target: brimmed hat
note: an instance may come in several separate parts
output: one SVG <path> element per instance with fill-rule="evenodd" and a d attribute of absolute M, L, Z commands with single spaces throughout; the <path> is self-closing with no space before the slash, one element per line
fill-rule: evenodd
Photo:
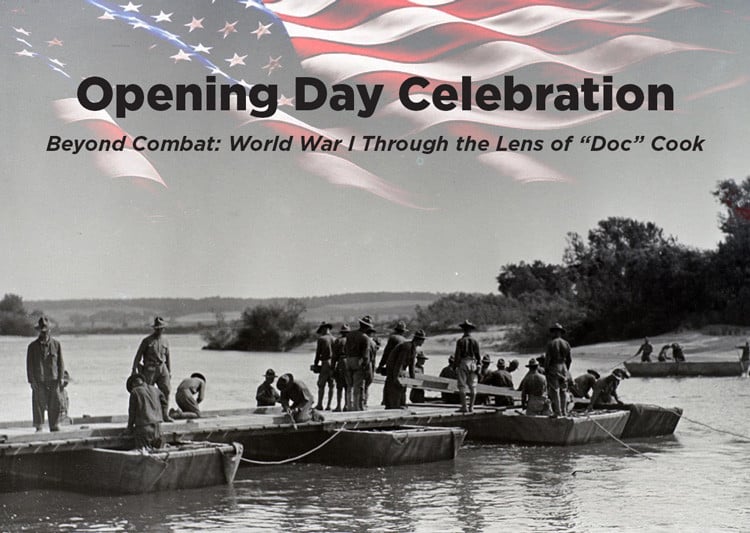
<path fill-rule="evenodd" d="M 537 359 L 533 358 L 531 358 L 526 366 L 528 368 L 535 368 L 539 366 Z"/>
<path fill-rule="evenodd" d="M 162 329 L 166 327 L 166 322 L 162 317 L 158 316 L 156 316 L 153 323 L 151 327 L 154 329 Z"/>
<path fill-rule="evenodd" d="M 549 329 L 550 332 L 558 331 L 565 332 L 565 328 L 559 323 L 554 323 Z"/>
<path fill-rule="evenodd" d="M 207 381 L 204 375 L 200 373 L 196 372 L 194 373 L 192 373 L 190 377 L 193 378 L 197 378 L 202 380 L 205 382 Z"/>
<path fill-rule="evenodd" d="M 293 383 L 293 378 L 292 374 L 288 373 L 282 375 L 278 378 L 276 387 L 280 390 L 282 390 L 288 386 L 292 381 Z"/>
<path fill-rule="evenodd" d="M 374 326 L 372 321 L 372 317 L 370 315 L 366 315 L 359 319 L 359 322 L 360 326 L 364 326 L 363 330 L 364 329 L 373 328 L 374 330 Z"/>
<path fill-rule="evenodd" d="M 505 360 L 503 358 L 499 358 L 496 364 L 498 368 L 505 368 L 506 364 Z"/>
<path fill-rule="evenodd" d="M 489 364 L 491 361 L 490 355 L 486 354 L 482 357 L 481 361 L 482 363 L 486 363 L 485 362 Z"/>
<path fill-rule="evenodd" d="M 624 369 L 616 368 L 611 374 L 615 375 L 621 379 L 627 379 L 631 376 L 630 375 L 628 371 Z"/>
<path fill-rule="evenodd" d="M 40 317 L 37 324 L 34 328 L 40 331 L 48 331 L 49 329 L 49 321 L 47 317 L 43 316 L 41 317 Z"/>
<path fill-rule="evenodd" d="M 595 370 L 591 369 L 587 369 L 587 373 L 592 375 L 593 376 L 597 379 L 600 379 L 600 374 Z"/>
<path fill-rule="evenodd" d="M 426 339 L 426 335 L 424 331 L 425 330 L 420 329 L 418 330 L 416 330 L 413 336 L 412 340 L 418 339 L 422 339 L 422 340 Z"/>
<path fill-rule="evenodd" d="M 333 327 L 332 324 L 325 321 L 322 321 L 320 325 L 318 327 L 316 332 L 318 333 L 322 333 L 326 329 L 330 329 Z"/>
<path fill-rule="evenodd" d="M 269 368 L 270 369 L 267 369 L 264 375 L 266 377 L 276 377 L 276 374 L 274 370 Z"/>
<path fill-rule="evenodd" d="M 126 383 L 126 388 L 129 393 L 131 392 L 135 385 L 134 383 L 136 379 L 140 379 L 143 381 L 144 379 L 142 375 L 137 373 L 133 374 L 127 378 Z"/>
<path fill-rule="evenodd" d="M 461 328 L 465 330 L 470 329 L 476 329 L 476 326 L 467 319 L 465 319 L 462 323 L 458 325 Z"/>
<path fill-rule="evenodd" d="M 520 366 L 520 362 L 516 359 L 513 359 L 508 366 L 510 368 L 517 368 Z"/>
<path fill-rule="evenodd" d="M 339 331 L 341 332 L 339 333 L 346 333 L 350 332 L 350 326 L 346 323 L 344 323 L 341 327 Z"/>
<path fill-rule="evenodd" d="M 404 321 L 399 321 L 393 326 L 393 330 L 398 333 L 402 333 L 408 331 L 408 330 Z"/>

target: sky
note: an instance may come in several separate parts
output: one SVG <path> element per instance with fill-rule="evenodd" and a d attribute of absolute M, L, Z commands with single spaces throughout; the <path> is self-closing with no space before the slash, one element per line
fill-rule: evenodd
<path fill-rule="evenodd" d="M 603 219 L 614 215 L 654 222 L 684 245 L 711 250 L 722 239 L 718 226 L 719 205 L 710 193 L 719 180 L 749 176 L 750 5 L 742 0 L 695 2 L 685 0 L 492 2 L 427 0 L 394 2 L 379 10 L 357 1 L 344 2 L 284 0 L 263 5 L 231 0 L 147 1 L 134 4 L 80 0 L 65 2 L 8 0 L 0 3 L 1 64 L 0 147 L 3 164 L 0 182 L 0 291 L 37 299 L 228 296 L 233 297 L 305 296 L 367 291 L 494 292 L 500 267 L 521 261 L 561 262 L 568 232 L 585 233 Z M 270 119 L 260 120 L 235 112 L 137 110 L 120 119 L 111 105 L 108 120 L 81 112 L 65 115 L 58 102 L 71 101 L 82 78 L 99 75 L 114 84 L 203 83 L 213 64 L 220 84 L 241 80 L 253 85 L 274 83 L 287 92 L 296 77 L 312 76 L 331 84 L 386 85 L 374 116 L 363 118 L 350 111 L 301 111 L 285 105 Z M 675 110 L 591 112 L 409 111 L 392 98 L 405 76 L 425 76 L 435 85 L 470 76 L 475 83 L 497 83 L 506 74 L 523 83 L 580 83 L 584 77 L 614 76 L 614 85 L 669 83 L 675 92 Z M 47 151 L 50 136 L 100 140 L 115 130 L 153 138 L 221 138 L 218 152 L 145 152 L 122 164 L 114 154 Z M 411 139 L 447 138 L 450 142 L 446 153 L 374 152 L 301 153 L 298 138 L 322 132 L 329 136 L 373 135 Z M 454 148 L 457 136 L 489 138 L 542 140 L 539 152 L 459 152 Z M 232 152 L 228 148 L 230 136 L 294 137 L 290 152 Z M 680 140 L 703 138 L 702 151 L 655 152 L 649 145 L 657 135 Z M 580 138 L 645 139 L 629 151 L 592 151 Z M 574 136 L 569 151 L 552 151 L 552 141 Z M 233 55 L 245 56 L 244 64 L 231 65 Z M 223 34 L 221 30 L 237 20 L 236 31 Z M 281 69 L 266 68 L 279 56 Z M 182 49 L 192 60 L 174 59 Z M 198 43 L 212 51 L 195 52 Z"/>

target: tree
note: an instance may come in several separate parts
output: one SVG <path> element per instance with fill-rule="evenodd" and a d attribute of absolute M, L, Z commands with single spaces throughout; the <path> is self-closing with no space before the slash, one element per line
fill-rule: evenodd
<path fill-rule="evenodd" d="M 220 349 L 250 351 L 286 351 L 306 341 L 311 333 L 301 318 L 307 308 L 301 301 L 292 299 L 283 304 L 277 304 L 259 305 L 245 310 L 239 321 L 229 327 L 220 320 L 215 330 L 203 334 L 203 338 L 208 342 L 207 349 Z"/>
<path fill-rule="evenodd" d="M 6 294 L 0 302 L 0 335 L 33 335 L 34 331 L 33 324 L 23 304 L 23 300 L 21 296 L 13 294 Z"/>

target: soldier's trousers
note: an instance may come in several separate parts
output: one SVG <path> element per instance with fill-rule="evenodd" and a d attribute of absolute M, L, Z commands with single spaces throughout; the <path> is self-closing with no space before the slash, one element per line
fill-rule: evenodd
<path fill-rule="evenodd" d="M 55 431 L 59 429 L 60 401 L 60 393 L 59 386 L 57 381 L 50 381 L 46 382 L 32 384 L 32 398 L 33 424 L 36 428 L 40 428 L 44 425 L 45 411 L 47 411 L 50 430 Z"/>

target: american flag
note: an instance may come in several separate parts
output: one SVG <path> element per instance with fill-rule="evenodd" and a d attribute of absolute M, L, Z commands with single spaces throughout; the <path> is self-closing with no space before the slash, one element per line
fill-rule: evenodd
<path fill-rule="evenodd" d="M 10 0 L 4 3 L 5 65 L 45 94 L 56 120 L 107 139 L 146 131 L 177 135 L 191 128 L 203 134 L 228 131 L 269 136 L 276 133 L 323 135 L 332 139 L 379 133 L 394 138 L 467 135 L 490 139 L 513 130 L 532 136 L 551 131 L 569 130 L 597 121 L 611 120 L 619 111 L 563 113 L 533 111 L 506 113 L 471 109 L 408 111 L 396 100 L 399 84 L 410 76 L 421 76 L 433 83 L 458 84 L 462 76 L 471 76 L 474 84 L 498 82 L 505 75 L 551 83 L 580 81 L 583 75 L 600 80 L 603 75 L 636 72 L 670 54 L 723 53 L 705 45 L 673 37 L 667 28 L 678 27 L 683 13 L 707 8 L 694 0 L 330 0 L 145 0 L 123 3 L 98 0 Z M 279 108 L 272 118 L 258 119 L 245 113 L 141 112 L 116 120 L 112 111 L 87 112 L 74 97 L 79 80 L 95 74 L 116 83 L 202 83 L 208 73 L 217 76 L 219 83 L 274 83 L 280 87 Z M 407 207 L 425 207 L 414 191 L 378 169 L 377 159 L 384 155 L 355 151 L 347 153 L 294 152 L 297 168 L 337 186 L 355 187 Z M 328 83 L 384 84 L 385 91 L 374 117 L 363 119 L 347 113 L 294 111 L 293 83 L 296 76 L 314 76 Z M 467 155 L 468 164 L 520 181 L 564 181 L 571 178 L 531 153 L 490 152 Z M 172 179 L 170 164 L 154 154 L 129 150 L 92 154 L 99 171 L 107 177 L 137 177 L 168 187 Z M 682 97 L 685 102 L 747 84 L 747 77 L 718 80 Z M 405 172 L 419 172 L 420 157 Z"/>

